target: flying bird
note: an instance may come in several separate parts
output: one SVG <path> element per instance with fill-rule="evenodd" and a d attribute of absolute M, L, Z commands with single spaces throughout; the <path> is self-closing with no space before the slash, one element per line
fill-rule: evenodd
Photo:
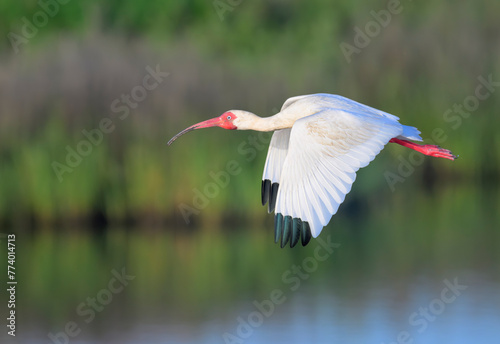
<path fill-rule="evenodd" d="M 192 130 L 217 126 L 229 130 L 239 130 L 274 131 L 265 163 L 261 192 L 263 205 L 268 204 L 268 213 L 275 212 L 275 240 L 283 248 L 289 241 L 292 248 L 300 241 L 304 247 L 312 237 L 316 238 L 334 215 L 350 190 L 358 169 L 367 166 L 388 142 L 392 142 L 430 156 L 453 160 L 457 158 L 452 152 L 435 145 L 414 143 L 410 141 L 423 141 L 417 128 L 400 124 L 398 117 L 338 95 L 324 94 L 313 94 L 288 98 L 278 113 L 264 119 L 250 112 L 239 110 L 230 110 L 217 117 L 190 126 L 173 137 L 168 143 L 169 146 L 180 136 Z"/>

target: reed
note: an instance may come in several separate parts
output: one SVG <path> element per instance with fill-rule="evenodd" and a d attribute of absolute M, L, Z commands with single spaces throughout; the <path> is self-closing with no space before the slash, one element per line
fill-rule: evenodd
<path fill-rule="evenodd" d="M 338 93 L 400 116 L 403 123 L 419 127 L 426 139 L 435 138 L 437 129 L 443 145 L 462 157 L 454 163 L 426 159 L 404 183 L 421 187 L 438 182 L 497 184 L 500 170 L 499 91 L 493 89 L 487 99 L 478 101 L 477 109 L 461 116 L 453 110 L 454 104 L 462 104 L 475 95 L 481 77 L 500 81 L 500 64 L 495 57 L 496 37 L 487 33 L 500 29 L 494 14 L 499 4 L 459 4 L 452 7 L 462 21 L 455 21 L 445 6 L 432 3 L 412 4 L 348 64 L 338 44 L 354 39 L 352 28 L 373 20 L 369 12 L 348 1 L 341 1 L 334 10 L 329 2 L 317 0 L 308 2 L 295 1 L 286 6 L 278 2 L 242 3 L 221 22 L 210 1 L 171 2 L 158 9 L 155 2 L 144 4 L 134 1 L 105 6 L 96 0 L 93 6 L 70 2 L 16 55 L 6 46 L 0 58 L 0 222 L 7 225 L 24 226 L 64 223 L 88 224 L 97 222 L 107 224 L 150 223 L 160 224 L 185 222 L 178 205 L 192 206 L 195 193 L 214 181 L 209 172 L 224 171 L 228 162 L 234 159 L 242 170 L 192 219 L 195 224 L 224 222 L 243 216 L 260 224 L 268 218 L 259 203 L 260 178 L 267 149 L 255 149 L 255 154 L 241 152 L 251 133 L 221 132 L 216 129 L 192 133 L 170 147 L 165 146 L 167 139 L 186 126 L 233 108 L 246 109 L 263 116 L 274 114 L 288 96 L 320 92 Z M 409 160 L 409 151 L 391 146 L 376 159 L 348 196 L 354 200 L 374 192 L 391 194 L 383 172 L 397 172 L 402 160 Z M 104 118 L 114 125 L 80 162 L 58 177 L 54 170 L 54 162 L 67 166 L 68 150 L 77 150 L 87 138 L 86 133 L 99 129 Z M 170 73 L 133 108 L 117 111 L 113 104 L 142 84 L 149 67 Z M 39 9 L 20 4 L 6 8 L 0 25 L 15 31 L 21 17 Z M 116 5 L 127 11 L 113 11 Z M 473 43 L 476 49 L 462 49 Z"/>

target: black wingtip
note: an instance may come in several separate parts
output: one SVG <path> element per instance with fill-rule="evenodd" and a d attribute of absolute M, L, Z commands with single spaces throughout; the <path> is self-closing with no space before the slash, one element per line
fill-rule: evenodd
<path fill-rule="evenodd" d="M 301 237 L 302 245 L 305 246 L 307 245 L 312 237 L 311 231 L 308 222 L 304 221 L 302 222 L 301 231 Z"/>
<path fill-rule="evenodd" d="M 262 205 L 264 206 L 269 200 L 270 193 L 271 189 L 271 181 L 267 179 L 262 181 L 261 194 Z"/>
<path fill-rule="evenodd" d="M 276 203 L 278 188 L 279 190 L 279 183 L 273 183 L 271 187 L 271 192 L 270 192 L 268 208 L 268 213 L 270 213 L 274 211 Z"/>
<path fill-rule="evenodd" d="M 262 205 L 264 205 L 268 202 L 268 213 L 270 213 L 274 211 L 276 203 L 278 188 L 279 190 L 279 183 L 272 183 L 270 179 L 266 179 L 262 181 L 261 190 L 261 197 Z"/>
<path fill-rule="evenodd" d="M 290 240 L 290 247 L 293 248 L 298 242 L 300 238 L 300 232 L 302 224 L 302 221 L 298 218 L 293 218 L 292 227 L 292 232 Z"/>
<path fill-rule="evenodd" d="M 288 241 L 290 241 L 290 247 L 295 247 L 300 240 L 303 246 L 305 246 L 311 241 L 312 235 L 308 222 L 303 221 L 299 218 L 293 218 L 290 216 L 284 216 L 280 213 L 275 214 L 275 243 L 280 243 L 280 247 L 283 248 L 287 245 Z"/>
<path fill-rule="evenodd" d="M 283 220 L 283 215 L 279 213 L 275 215 L 275 243 L 278 243 L 281 235 L 282 234 Z"/>
<path fill-rule="evenodd" d="M 284 248 L 288 242 L 289 238 L 290 239 L 292 223 L 292 217 L 290 216 L 285 216 L 283 225 L 282 229 L 281 244 L 281 248 Z"/>

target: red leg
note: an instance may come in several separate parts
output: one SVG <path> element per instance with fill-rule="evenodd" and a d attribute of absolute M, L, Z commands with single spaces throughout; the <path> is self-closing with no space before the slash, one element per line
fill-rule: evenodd
<path fill-rule="evenodd" d="M 444 149 L 436 145 L 423 144 L 418 144 L 410 141 L 397 139 L 398 138 L 393 138 L 388 142 L 396 143 L 408 148 L 415 150 L 423 154 L 430 156 L 444 158 L 454 160 L 457 158 L 450 150 Z"/>

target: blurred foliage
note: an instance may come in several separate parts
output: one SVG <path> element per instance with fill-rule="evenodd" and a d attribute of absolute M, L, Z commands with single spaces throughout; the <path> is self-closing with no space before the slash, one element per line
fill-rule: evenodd
<path fill-rule="evenodd" d="M 319 92 L 340 94 L 399 116 L 402 123 L 419 127 L 425 139 L 432 138 L 434 128 L 442 128 L 446 137 L 442 145 L 461 156 L 455 163 L 427 158 L 404 183 L 396 184 L 396 188 L 408 185 L 431 188 L 445 184 L 464 183 L 497 185 L 500 168 L 499 99 L 497 89 L 467 118 L 445 118 L 445 112 L 475 93 L 479 76 L 500 80 L 500 46 L 498 42 L 500 3 L 495 1 L 459 2 L 441 1 L 402 2 L 402 13 L 392 15 L 390 23 L 348 63 L 339 45 L 343 42 L 354 44 L 355 27 L 363 28 L 374 19 L 369 12 L 387 9 L 387 3 L 375 1 L 244 1 L 223 13 L 218 13 L 212 1 L 70 1 L 59 8 L 16 55 L 6 34 L 22 32 L 23 16 L 30 22 L 41 8 L 38 2 L 2 0 L 0 4 L 0 31 L 5 39 L 0 44 L 0 223 L 16 226 L 86 223 L 185 223 L 178 206 L 184 204 L 193 207 L 194 188 L 202 193 L 213 180 L 209 172 L 225 171 L 229 161 L 235 160 L 242 169 L 192 219 L 193 223 L 208 224 L 245 216 L 259 224 L 268 216 L 259 204 L 260 182 L 267 146 L 244 154 L 239 147 L 248 148 L 251 133 L 225 132 L 216 129 L 191 133 L 168 148 L 165 141 L 186 126 L 233 108 L 241 108 L 266 116 L 277 112 L 287 97 Z M 377 201 L 372 195 L 388 196 L 391 191 L 384 177 L 386 171 L 397 173 L 402 159 L 409 160 L 410 151 L 391 146 L 361 173 L 348 200 L 370 199 Z M 102 118 L 110 118 L 114 126 L 79 164 L 59 180 L 54 172 L 53 163 L 67 164 L 68 149 L 76 149 L 86 138 L 83 131 L 96 131 Z M 111 105 L 143 82 L 147 66 L 171 73 L 123 118 Z"/>

